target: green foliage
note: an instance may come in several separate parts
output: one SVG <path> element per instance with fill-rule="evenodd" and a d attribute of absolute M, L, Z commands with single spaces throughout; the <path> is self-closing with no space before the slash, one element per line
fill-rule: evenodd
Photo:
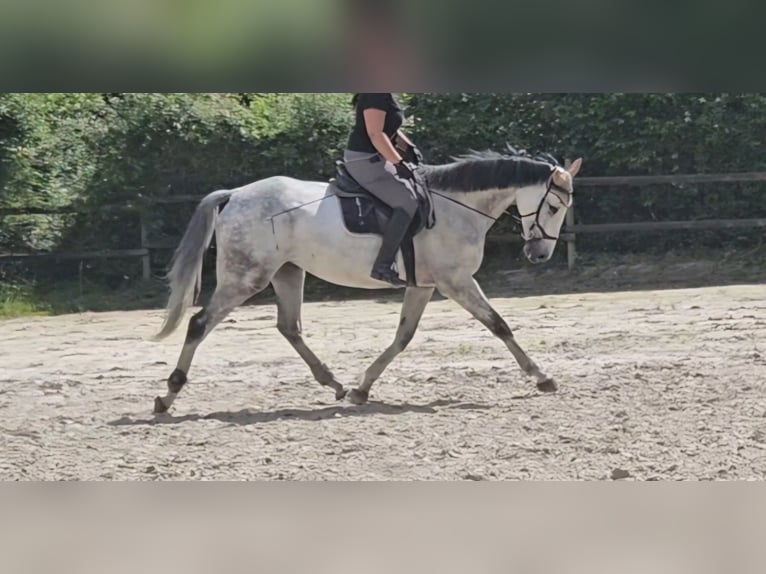
<path fill-rule="evenodd" d="M 118 287 L 104 283 L 101 277 L 95 275 L 95 280 L 81 276 L 72 278 L 62 278 L 54 283 L 15 278 L 13 281 L 0 282 L 0 320 L 33 315 L 54 315 L 90 311 L 129 310 L 164 307 L 166 300 L 166 285 L 158 281 L 143 282 L 132 281 Z"/>
<path fill-rule="evenodd" d="M 582 175 L 622 175 L 685 172 L 689 173 L 759 170 L 766 166 L 763 137 L 766 132 L 766 96 L 758 94 L 489 94 L 413 94 L 409 100 L 409 112 L 416 116 L 416 135 L 433 161 L 442 161 L 467 149 L 501 148 L 506 142 L 528 149 L 549 151 L 558 157 L 585 156 L 586 160 Z"/>
<path fill-rule="evenodd" d="M 12 282 L 0 282 L 0 319 L 6 319 L 24 316 L 44 314 L 45 310 L 36 303 L 32 288 L 26 281 Z"/>
<path fill-rule="evenodd" d="M 265 143 L 262 159 L 265 173 L 289 175 L 298 178 L 326 180 L 333 175 L 335 168 L 335 161 L 341 158 L 353 119 L 349 96 L 345 94 L 285 94 L 277 101 L 273 111 L 273 116 L 278 129 Z"/>
<path fill-rule="evenodd" d="M 416 117 L 414 134 L 430 162 L 438 163 L 472 149 L 502 149 L 506 143 L 532 151 L 548 151 L 560 159 L 584 157 L 582 176 L 690 173 L 718 173 L 766 170 L 766 151 L 763 136 L 766 132 L 766 95 L 756 94 L 412 94 L 408 111 Z M 766 216 L 766 203 L 762 199 L 762 184 L 720 184 L 716 186 L 650 186 L 637 192 L 623 187 L 597 188 L 576 187 L 577 221 L 581 223 Z M 652 242 L 640 237 L 615 236 L 607 242 L 612 248 L 631 245 L 646 248 Z M 663 250 L 664 241 L 654 245 Z"/>
<path fill-rule="evenodd" d="M 0 98 L 0 201 L 4 205 L 48 206 L 65 205 L 75 198 L 92 172 L 94 163 L 88 147 L 91 132 L 98 130 L 103 124 L 103 102 L 98 94 L 2 94 Z"/>
<path fill-rule="evenodd" d="M 93 133 L 103 129 L 103 101 L 98 94 L 1 94 L 0 99 L 0 207 L 52 207 L 68 205 L 81 199 L 95 169 L 96 161 L 89 146 Z M 49 216 L 19 216 L 3 218 L 0 227 L 0 246 L 12 246 L 18 248 L 53 249 L 67 224 Z"/>
<path fill-rule="evenodd" d="M 0 98 L 0 206 L 53 206 L 77 203 L 92 210 L 76 217 L 21 216 L 5 217 L 0 234 L 0 247 L 17 250 L 126 248 L 138 246 L 138 228 L 136 215 L 102 209 L 106 205 L 133 203 L 138 205 L 163 196 L 203 194 L 224 187 L 235 187 L 276 173 L 320 180 L 329 178 L 351 123 L 349 96 L 340 94 L 10 94 Z M 193 209 L 192 205 L 155 208 L 159 216 L 151 221 L 154 233 L 176 237 Z"/>
<path fill-rule="evenodd" d="M 352 120 L 349 94 L 208 93 L 174 94 L 74 94 L 0 94 L 0 207 L 77 205 L 90 208 L 89 213 L 75 216 L 9 216 L 0 218 L 0 251 L 136 248 L 140 240 L 137 213 L 104 209 L 111 204 L 147 205 L 152 199 L 179 194 L 196 195 L 278 174 L 322 181 L 333 175 L 334 161 L 340 157 Z M 473 149 L 502 149 L 506 143 L 531 150 L 547 151 L 561 158 L 585 157 L 582 175 L 613 175 L 750 171 L 765 170 L 766 96 L 758 94 L 415 94 L 402 95 L 408 117 L 408 130 L 433 164 Z M 636 190 L 577 187 L 577 219 L 581 223 L 722 217 L 766 216 L 761 185 L 728 184 L 716 186 L 654 186 Z M 628 235 L 577 239 L 581 249 L 665 249 L 680 238 L 744 245 L 741 232 L 734 237 L 712 234 Z M 177 239 L 187 222 L 194 205 L 153 206 L 147 213 L 151 240 Z M 90 273 L 116 285 L 137 273 L 135 260 L 90 263 Z M 56 270 L 57 277 L 78 275 L 76 263 Z"/>

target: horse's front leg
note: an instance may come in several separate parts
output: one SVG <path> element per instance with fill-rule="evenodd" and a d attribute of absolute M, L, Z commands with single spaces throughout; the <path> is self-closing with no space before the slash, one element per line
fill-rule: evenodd
<path fill-rule="evenodd" d="M 467 310 L 496 336 L 504 342 L 524 372 L 537 379 L 537 388 L 544 392 L 554 392 L 557 388 L 555 381 L 544 373 L 519 345 L 516 341 L 511 330 L 505 321 L 494 309 L 489 302 L 476 281 L 471 277 L 465 278 L 451 277 L 442 282 L 437 282 L 437 287 L 442 294 L 454 300 Z"/>
<path fill-rule="evenodd" d="M 405 291 L 404 300 L 401 312 L 399 325 L 393 343 L 370 365 L 361 378 L 359 386 L 348 393 L 348 399 L 355 404 L 362 404 L 366 402 L 372 385 L 397 355 L 405 349 L 413 337 L 423 313 L 434 292 L 433 288 L 408 287 Z"/>

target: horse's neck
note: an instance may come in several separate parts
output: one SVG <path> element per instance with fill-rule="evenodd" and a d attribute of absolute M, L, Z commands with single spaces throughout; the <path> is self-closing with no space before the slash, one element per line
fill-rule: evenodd
<path fill-rule="evenodd" d="M 499 219 L 508 208 L 515 203 L 516 195 L 516 191 L 513 187 L 509 189 L 499 189 L 482 191 L 460 192 L 452 194 L 456 200 L 489 217 L 484 217 L 476 213 L 477 223 L 486 233 L 494 225 L 495 220 Z"/>

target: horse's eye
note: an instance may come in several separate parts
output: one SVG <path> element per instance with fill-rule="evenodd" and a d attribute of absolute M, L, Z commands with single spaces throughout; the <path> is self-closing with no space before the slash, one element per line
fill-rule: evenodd
<path fill-rule="evenodd" d="M 551 215 L 556 215 L 560 208 L 558 207 L 553 206 L 549 206 L 549 211 Z"/>

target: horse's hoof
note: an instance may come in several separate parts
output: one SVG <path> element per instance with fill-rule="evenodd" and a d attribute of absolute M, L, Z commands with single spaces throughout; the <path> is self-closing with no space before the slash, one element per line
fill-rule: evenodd
<path fill-rule="evenodd" d="M 353 404 L 358 405 L 362 405 L 366 403 L 370 394 L 366 391 L 364 391 L 357 389 L 352 389 L 347 396 L 348 400 Z"/>
<path fill-rule="evenodd" d="M 167 412 L 169 408 L 165 404 L 161 397 L 156 397 L 154 402 L 154 406 L 153 413 L 156 414 L 162 414 Z"/>
<path fill-rule="evenodd" d="M 556 392 L 558 388 L 558 386 L 555 381 L 551 377 L 537 383 L 537 388 L 539 391 L 547 393 Z"/>
<path fill-rule="evenodd" d="M 337 390 L 336 389 L 335 397 L 337 401 L 341 401 L 342 400 L 346 397 L 348 392 L 346 389 L 342 388 Z"/>

